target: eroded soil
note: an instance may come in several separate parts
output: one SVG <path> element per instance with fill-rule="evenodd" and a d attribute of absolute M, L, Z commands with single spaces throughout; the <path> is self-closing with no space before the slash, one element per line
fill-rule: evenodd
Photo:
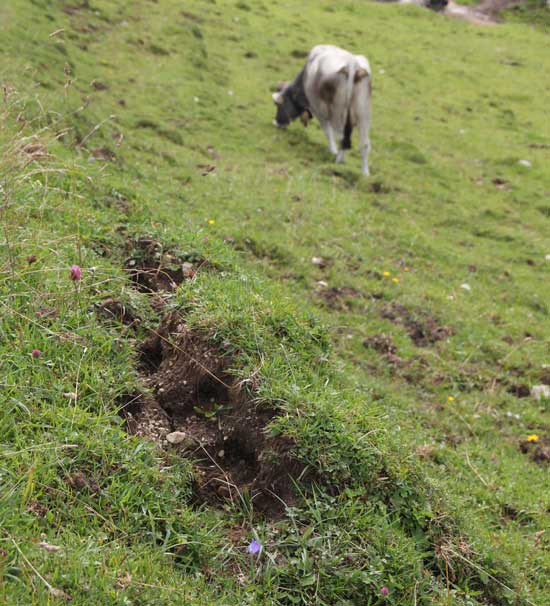
<path fill-rule="evenodd" d="M 403 326 L 410 338 L 416 346 L 424 347 L 433 345 L 453 334 L 452 328 L 441 324 L 438 320 L 429 314 L 419 309 L 410 309 L 401 304 L 395 303 L 388 303 L 383 305 L 380 311 L 381 317 L 388 320 L 397 325 Z"/>
<path fill-rule="evenodd" d="M 291 454 L 293 444 L 290 440 L 270 433 L 269 424 L 277 412 L 271 407 L 262 405 L 247 393 L 231 373 L 232 358 L 224 354 L 222 347 L 214 346 L 207 337 L 190 330 L 176 312 L 164 317 L 160 325 L 140 347 L 140 372 L 148 393 L 128 396 L 121 409 L 130 433 L 151 439 L 163 449 L 174 449 L 195 462 L 197 469 L 195 491 L 197 501 L 213 503 L 252 501 L 254 509 L 268 515 L 277 515 L 294 502 L 293 481 L 305 470 Z"/>

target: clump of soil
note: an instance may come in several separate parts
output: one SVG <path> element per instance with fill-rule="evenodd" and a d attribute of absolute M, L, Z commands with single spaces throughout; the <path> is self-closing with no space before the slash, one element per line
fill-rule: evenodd
<path fill-rule="evenodd" d="M 397 349 L 391 337 L 382 333 L 371 336 L 364 339 L 363 344 L 366 348 L 375 350 L 379 353 L 384 354 L 397 354 Z"/>
<path fill-rule="evenodd" d="M 86 489 L 95 494 L 100 492 L 100 487 L 96 481 L 91 477 L 81 471 L 77 471 L 67 476 L 65 480 L 68 485 L 75 491 L 81 491 Z"/>
<path fill-rule="evenodd" d="M 362 297 L 361 293 L 353 287 L 346 286 L 338 287 L 330 287 L 322 282 L 318 284 L 318 291 L 327 306 L 331 309 L 336 309 L 345 311 L 349 311 L 354 301 Z"/>
<path fill-rule="evenodd" d="M 276 413 L 274 409 L 262 406 L 245 394 L 240 384 L 230 372 L 232 360 L 218 347 L 211 344 L 205 336 L 189 329 L 176 313 L 165 317 L 160 326 L 140 347 L 140 368 L 143 380 L 152 395 L 137 394 L 128 397 L 121 409 L 130 433 L 150 438 L 162 447 L 175 449 L 195 460 L 197 466 L 196 493 L 197 500 L 210 503 L 237 502 L 244 494 L 248 494 L 256 509 L 268 515 L 277 515 L 294 502 L 293 479 L 303 474 L 304 468 L 291 454 L 293 444 L 291 440 L 270 434 L 268 426 Z"/>
<path fill-rule="evenodd" d="M 205 259 L 196 256 L 184 258 L 171 250 L 164 248 L 160 242 L 151 238 L 142 237 L 130 242 L 131 255 L 126 261 L 124 266 L 139 291 L 147 293 L 154 293 L 162 291 L 174 291 L 178 285 L 186 279 L 192 279 L 199 269 L 209 265 Z"/>
<path fill-rule="evenodd" d="M 95 308 L 97 313 L 108 320 L 115 320 L 127 326 L 132 327 L 138 326 L 141 320 L 137 315 L 134 310 L 120 301 L 112 297 L 108 297 L 95 305 Z"/>
<path fill-rule="evenodd" d="M 105 146 L 102 147 L 91 149 L 91 156 L 96 159 L 108 161 L 112 162 L 116 160 L 116 154 L 112 150 Z"/>
<path fill-rule="evenodd" d="M 530 387 L 526 384 L 519 383 L 515 384 L 511 384 L 507 389 L 508 393 L 512 394 L 518 398 L 525 398 L 530 396 Z"/>
<path fill-rule="evenodd" d="M 520 444 L 520 451 L 527 455 L 534 461 L 540 463 L 546 463 L 550 462 L 550 441 L 546 438 L 542 437 L 535 441 L 524 440 Z"/>
<path fill-rule="evenodd" d="M 433 345 L 437 342 L 442 340 L 453 334 L 452 328 L 440 324 L 436 318 L 421 310 L 411 310 L 401 304 L 395 303 L 389 303 L 382 306 L 380 313 L 381 317 L 389 320 L 395 324 L 403 326 L 411 339 L 416 346 L 424 347 Z"/>

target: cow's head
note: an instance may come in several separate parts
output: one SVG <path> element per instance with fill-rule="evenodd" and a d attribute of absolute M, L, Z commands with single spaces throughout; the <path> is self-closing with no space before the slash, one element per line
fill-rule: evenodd
<path fill-rule="evenodd" d="M 277 87 L 278 90 L 272 94 L 272 98 L 276 106 L 276 114 L 274 122 L 274 125 L 280 128 L 286 128 L 292 121 L 300 116 L 304 110 L 297 104 L 292 86 L 285 82 L 281 82 Z"/>

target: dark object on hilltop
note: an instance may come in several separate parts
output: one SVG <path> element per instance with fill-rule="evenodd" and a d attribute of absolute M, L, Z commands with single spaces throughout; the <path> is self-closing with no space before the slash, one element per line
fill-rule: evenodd
<path fill-rule="evenodd" d="M 443 11 L 446 7 L 448 4 L 448 0 L 427 0 L 426 4 L 425 6 L 430 9 L 436 11 Z"/>

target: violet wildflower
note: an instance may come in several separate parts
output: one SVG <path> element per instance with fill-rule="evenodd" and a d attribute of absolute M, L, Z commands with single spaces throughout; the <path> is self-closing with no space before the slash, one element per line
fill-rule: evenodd
<path fill-rule="evenodd" d="M 81 280 L 82 274 L 81 268 L 77 265 L 73 265 L 70 270 L 70 279 L 76 282 Z"/>
<path fill-rule="evenodd" d="M 247 549 L 248 553 L 254 555 L 258 554 L 261 550 L 262 549 L 262 545 L 257 541 L 256 540 L 252 540 Z"/>
<path fill-rule="evenodd" d="M 37 358 L 41 356 L 42 354 L 41 350 L 37 349 L 33 349 L 31 353 L 31 354 L 33 358 Z"/>
<path fill-rule="evenodd" d="M 385 586 L 383 586 L 380 590 L 381 595 L 383 596 L 387 596 L 389 593 L 389 589 Z"/>

